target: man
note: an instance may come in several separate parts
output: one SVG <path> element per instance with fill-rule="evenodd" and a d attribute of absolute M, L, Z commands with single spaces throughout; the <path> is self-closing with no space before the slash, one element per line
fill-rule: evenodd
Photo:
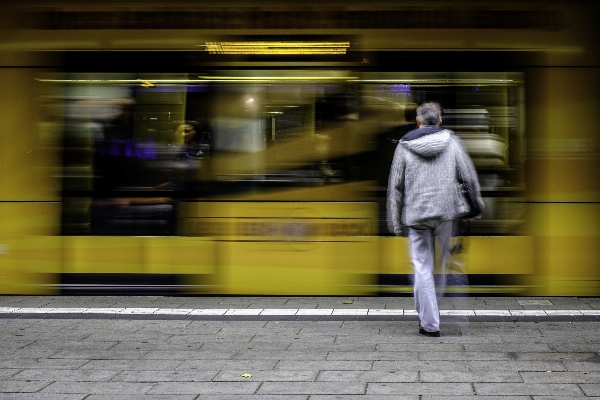
<path fill-rule="evenodd" d="M 441 127 L 442 117 L 442 110 L 439 104 L 434 102 L 425 102 L 417 108 L 417 122 L 418 128 L 407 133 L 399 143 L 394 154 L 388 185 L 388 229 L 396 235 L 409 237 L 411 256 L 414 268 L 414 289 L 415 305 L 420 319 L 419 334 L 436 337 L 440 336 L 439 315 L 433 271 L 435 256 L 434 252 L 436 236 L 441 250 L 441 269 L 444 274 L 449 241 L 451 237 L 454 221 L 468 213 L 468 203 L 461 194 L 460 183 L 467 183 L 476 195 L 476 200 L 483 209 L 476 171 L 460 139 L 450 130 Z"/>

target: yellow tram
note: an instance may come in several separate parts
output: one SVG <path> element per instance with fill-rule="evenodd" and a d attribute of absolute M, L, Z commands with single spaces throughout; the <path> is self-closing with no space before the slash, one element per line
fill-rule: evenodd
<path fill-rule="evenodd" d="M 207 2 L 102 3 L 78 5 L 68 2 L 28 2 L 1 6 L 0 71 L 2 120 L 0 135 L 0 294 L 56 294 L 297 295 L 399 295 L 410 293 L 410 266 L 406 238 L 390 236 L 385 227 L 385 193 L 391 156 L 400 137 L 414 126 L 413 111 L 421 101 L 438 101 L 444 106 L 444 125 L 461 136 L 477 167 L 486 207 L 482 218 L 465 224 L 462 239 L 463 251 L 452 260 L 465 268 L 470 284 L 457 290 L 471 294 L 543 296 L 597 296 L 600 292 L 600 217 L 599 138 L 590 122 L 599 106 L 599 56 L 593 17 L 582 2 L 456 3 L 433 2 L 371 3 L 335 2 L 311 6 L 298 2 L 255 2 L 214 5 Z"/>

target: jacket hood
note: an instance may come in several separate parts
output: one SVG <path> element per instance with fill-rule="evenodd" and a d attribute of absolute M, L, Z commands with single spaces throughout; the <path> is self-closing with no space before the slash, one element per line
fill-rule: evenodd
<path fill-rule="evenodd" d="M 405 148 L 418 155 L 427 158 L 431 158 L 436 156 L 442 152 L 449 144 L 451 135 L 451 131 L 447 129 L 443 129 L 438 130 L 433 133 L 428 133 L 411 140 L 402 139 L 400 142 Z M 415 132 L 420 130 L 416 130 Z"/>

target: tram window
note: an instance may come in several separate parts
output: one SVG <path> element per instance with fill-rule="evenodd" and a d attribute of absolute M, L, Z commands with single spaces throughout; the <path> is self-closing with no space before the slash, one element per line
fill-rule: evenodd
<path fill-rule="evenodd" d="M 207 201 L 232 197 L 252 199 L 264 194 L 271 199 L 289 199 L 305 201 L 384 201 L 388 171 L 394 149 L 403 134 L 414 127 L 414 109 L 419 103 L 429 100 L 440 102 L 444 108 L 444 125 L 461 137 L 473 159 L 479 174 L 486 204 L 483 219 L 474 224 L 473 232 L 485 234 L 515 233 L 523 218 L 522 192 L 523 178 L 523 87 L 521 74 L 478 73 L 452 74 L 327 71 L 321 74 L 296 71 L 278 73 L 286 80 L 272 79 L 273 72 L 252 72 L 252 79 L 238 79 L 245 71 L 228 72 L 235 79 L 209 79 L 210 83 L 190 78 L 192 74 L 169 74 L 169 83 L 157 83 L 162 76 L 107 74 L 85 77 L 105 82 L 97 85 L 81 85 L 81 76 L 74 74 L 64 89 L 65 116 L 63 230 L 64 234 L 149 235 L 181 235 L 176 209 L 182 201 Z M 341 194 L 338 184 L 364 182 L 364 190 Z M 214 76 L 223 77 L 227 72 L 215 72 Z M 186 132 L 193 132 L 192 139 L 188 141 Z M 262 75 L 271 77 L 267 80 L 256 79 Z"/>

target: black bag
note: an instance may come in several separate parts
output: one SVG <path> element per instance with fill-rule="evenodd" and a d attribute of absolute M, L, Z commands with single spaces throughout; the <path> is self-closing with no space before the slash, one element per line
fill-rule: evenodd
<path fill-rule="evenodd" d="M 475 194 L 470 186 L 465 182 L 460 184 L 461 193 L 467 202 L 469 207 L 469 211 L 461 218 L 474 218 L 480 215 L 482 210 L 477 200 L 476 194 Z"/>

